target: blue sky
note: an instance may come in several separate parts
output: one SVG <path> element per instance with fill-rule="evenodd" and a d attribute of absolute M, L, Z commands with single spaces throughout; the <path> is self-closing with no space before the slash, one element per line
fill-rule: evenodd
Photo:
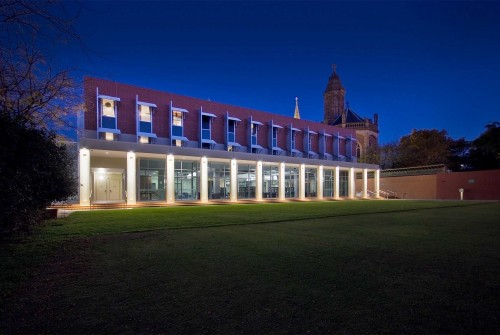
<path fill-rule="evenodd" d="M 79 67 L 79 74 L 100 77 L 136 85 L 292 116 L 297 95 L 302 119 L 323 120 L 323 93 L 334 62 L 342 80 L 350 107 L 360 115 L 370 117 L 379 113 L 380 143 L 394 141 L 416 129 L 446 129 L 451 137 L 473 139 L 481 133 L 488 122 L 500 120 L 500 2 L 436 2 L 432 1 L 416 2 L 391 1 L 347 2 L 258 1 L 254 2 L 165 2 L 101 1 L 82 3 L 84 8 L 75 26 L 90 51 L 87 56 L 78 48 L 53 49 L 51 57 L 60 64 Z"/>

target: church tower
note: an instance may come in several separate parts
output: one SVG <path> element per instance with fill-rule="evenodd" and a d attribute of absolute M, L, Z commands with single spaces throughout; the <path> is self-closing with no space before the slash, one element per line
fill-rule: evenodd
<path fill-rule="evenodd" d="M 373 120 L 359 115 L 353 111 L 345 101 L 345 90 L 336 71 L 336 65 L 333 65 L 333 72 L 329 79 L 327 86 L 324 93 L 324 123 L 337 126 L 344 128 L 356 129 L 356 155 L 358 159 L 362 158 L 364 154 L 368 153 L 370 147 L 374 147 L 378 145 L 379 132 L 378 125 L 378 114 L 374 114 Z"/>
<path fill-rule="evenodd" d="M 341 83 L 340 78 L 336 71 L 336 66 L 334 63 L 333 68 L 333 72 L 330 77 L 324 93 L 324 123 L 331 124 L 341 115 L 344 110 L 345 106 L 345 90 Z"/>

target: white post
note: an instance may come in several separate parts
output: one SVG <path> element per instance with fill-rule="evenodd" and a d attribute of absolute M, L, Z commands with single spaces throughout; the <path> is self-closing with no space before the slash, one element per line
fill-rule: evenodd
<path fill-rule="evenodd" d="M 323 167 L 321 164 L 317 169 L 317 198 L 319 199 L 323 199 L 323 188 L 324 182 L 323 171 Z"/>
<path fill-rule="evenodd" d="M 237 200 L 237 182 L 238 184 L 237 175 L 238 170 L 237 167 L 237 163 L 236 159 L 232 159 L 231 161 L 230 170 L 230 201 L 232 202 L 236 202 Z"/>
<path fill-rule="evenodd" d="M 348 197 L 352 199 L 353 198 L 355 197 L 355 172 L 354 168 L 350 168 L 349 170 L 348 179 L 349 179 L 348 186 Z"/>
<path fill-rule="evenodd" d="M 262 199 L 262 195 L 263 191 L 262 187 L 263 181 L 263 168 L 262 161 L 258 161 L 256 165 L 256 199 L 257 201 L 261 201 Z"/>
<path fill-rule="evenodd" d="M 85 148 L 81 148 L 79 154 L 79 174 L 80 188 L 79 186 L 80 194 L 80 206 L 90 206 L 90 192 L 91 188 L 90 187 L 90 151 Z"/>
<path fill-rule="evenodd" d="M 380 196 L 380 170 L 378 169 L 376 170 L 375 171 L 375 186 L 374 184 L 375 192 L 375 198 L 379 198 Z"/>
<path fill-rule="evenodd" d="M 305 198 L 305 164 L 300 164 L 299 173 L 299 198 L 300 200 L 304 200 Z"/>
<path fill-rule="evenodd" d="M 168 204 L 176 203 L 175 202 L 175 196 L 174 191 L 175 183 L 174 176 L 175 174 L 174 169 L 175 171 L 174 155 L 170 154 L 168 156 L 167 154 L 166 169 L 166 174 L 167 188 L 166 186 L 167 192 L 166 200 Z"/>
<path fill-rule="evenodd" d="M 201 158 L 200 169 L 200 202 L 203 203 L 207 203 L 208 201 L 208 161 L 207 157 L 203 157 Z"/>
<path fill-rule="evenodd" d="M 339 188 L 340 182 L 339 178 L 340 174 L 340 169 L 338 166 L 334 168 L 334 199 L 339 199 Z"/>
<path fill-rule="evenodd" d="M 136 154 L 131 151 L 127 153 L 127 204 L 136 204 Z"/>
<path fill-rule="evenodd" d="M 362 198 L 368 198 L 368 171 L 365 167 L 362 172 L 362 180 L 363 184 L 362 193 Z"/>
<path fill-rule="evenodd" d="M 283 162 L 282 161 L 279 165 L 279 200 L 285 200 L 285 163 Z"/>

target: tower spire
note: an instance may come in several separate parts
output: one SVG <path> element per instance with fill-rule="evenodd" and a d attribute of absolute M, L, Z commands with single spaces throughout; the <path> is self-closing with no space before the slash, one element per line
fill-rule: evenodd
<path fill-rule="evenodd" d="M 300 119 L 300 116 L 298 104 L 298 97 L 296 97 L 295 100 L 296 104 L 295 107 L 294 118 L 296 119 Z"/>

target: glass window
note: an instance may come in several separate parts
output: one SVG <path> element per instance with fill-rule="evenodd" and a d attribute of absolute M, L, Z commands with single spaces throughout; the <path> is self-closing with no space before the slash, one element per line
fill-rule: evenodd
<path fill-rule="evenodd" d="M 277 139 L 278 135 L 278 129 L 277 127 L 273 127 L 272 134 L 272 146 L 274 147 L 278 147 Z"/>
<path fill-rule="evenodd" d="M 325 169 L 323 173 L 324 173 L 323 192 L 323 196 L 326 197 L 333 197 L 334 195 L 334 170 L 327 170 Z"/>
<path fill-rule="evenodd" d="M 101 127 L 104 128 L 113 129 L 117 129 L 116 114 L 116 102 L 112 100 L 106 99 L 101 99 Z"/>
<path fill-rule="evenodd" d="M 348 195 L 348 186 L 349 180 L 348 175 L 348 171 L 339 171 L 339 196 L 343 197 L 347 197 Z"/>
<path fill-rule="evenodd" d="M 290 167 L 286 166 L 285 169 L 285 197 L 288 198 L 296 198 L 298 194 L 299 176 L 298 168 L 296 167 Z"/>
<path fill-rule="evenodd" d="M 208 162 L 208 195 L 209 199 L 228 199 L 230 196 L 230 168 L 229 164 L 221 163 L 216 163 Z"/>
<path fill-rule="evenodd" d="M 263 198 L 277 198 L 279 190 L 279 172 L 278 165 L 263 165 L 262 170 L 263 168 L 263 188 L 262 186 L 263 192 Z"/>
<path fill-rule="evenodd" d="M 139 192 L 138 197 L 139 201 L 165 201 L 166 197 L 165 182 L 165 160 L 161 159 L 145 159 L 141 158 L 139 161 Z"/>
<path fill-rule="evenodd" d="M 198 162 L 194 161 L 188 161 L 176 160 L 174 170 L 174 184 L 175 200 L 195 200 L 199 199 L 198 182 L 199 171 Z"/>
<path fill-rule="evenodd" d="M 305 171 L 305 197 L 317 197 L 317 169 L 313 168 L 306 168 Z"/>
<path fill-rule="evenodd" d="M 183 114 L 182 112 L 174 111 L 172 115 L 172 135 L 175 136 L 182 137 L 183 135 Z"/>
<path fill-rule="evenodd" d="M 257 139 L 258 125 L 257 125 L 253 123 L 251 125 L 251 135 L 252 145 L 257 145 Z"/>
<path fill-rule="evenodd" d="M 291 140 L 291 149 L 294 150 L 295 150 L 295 143 L 296 131 L 293 131 L 292 129 Z"/>
<path fill-rule="evenodd" d="M 202 139 L 210 140 L 211 138 L 211 117 L 210 117 L 206 115 L 202 115 Z"/>
<path fill-rule="evenodd" d="M 228 142 L 236 142 L 235 139 L 236 121 L 234 120 L 228 120 Z"/>
<path fill-rule="evenodd" d="M 238 164 L 238 199 L 255 198 L 256 185 L 255 166 L 246 164 Z"/>
<path fill-rule="evenodd" d="M 102 115 L 104 116 L 113 117 L 117 116 L 115 114 L 115 101 L 106 99 L 101 99 L 102 109 Z"/>
<path fill-rule="evenodd" d="M 140 105 L 138 106 L 139 112 L 139 131 L 145 133 L 152 133 L 152 110 L 151 112 L 152 107 L 148 106 Z"/>

